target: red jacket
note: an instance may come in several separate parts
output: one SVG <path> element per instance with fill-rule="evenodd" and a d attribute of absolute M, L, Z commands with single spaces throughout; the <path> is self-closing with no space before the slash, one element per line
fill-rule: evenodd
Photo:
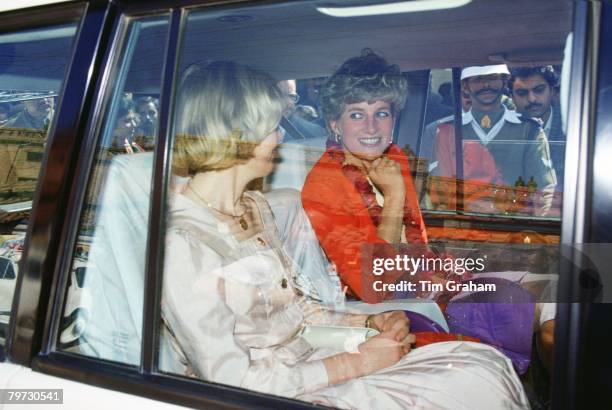
<path fill-rule="evenodd" d="M 438 161 L 438 167 L 437 176 L 430 179 L 430 185 L 429 194 L 432 202 L 439 209 L 456 210 L 457 185 L 461 186 L 463 193 L 464 209 L 480 212 L 484 212 L 482 208 L 476 207 L 481 199 L 493 199 L 497 185 L 507 185 L 504 181 L 501 172 L 497 167 L 495 160 L 486 147 L 479 143 L 464 145 L 463 158 L 463 168 L 464 176 L 462 180 L 457 180 L 454 123 L 438 124 L 435 155 Z"/>
<path fill-rule="evenodd" d="M 329 148 L 313 167 L 306 180 L 302 192 L 302 202 L 321 245 L 330 260 L 335 264 L 343 284 L 347 286 L 350 294 L 370 303 L 378 302 L 388 295 L 373 291 L 371 283 L 375 280 L 384 280 L 387 284 L 396 281 L 399 275 L 388 274 L 376 277 L 371 274 L 371 266 L 364 266 L 364 273 L 361 268 L 362 244 L 388 244 L 385 240 L 377 236 L 377 228 L 372 221 L 367 207 L 361 195 L 343 172 L 341 162 L 331 158 Z M 391 145 L 386 155 L 400 164 L 406 187 L 406 207 L 411 210 L 411 224 L 405 228 L 407 242 L 428 243 L 425 227 L 418 205 L 417 197 L 408 164 L 408 158 L 398 146 Z"/>

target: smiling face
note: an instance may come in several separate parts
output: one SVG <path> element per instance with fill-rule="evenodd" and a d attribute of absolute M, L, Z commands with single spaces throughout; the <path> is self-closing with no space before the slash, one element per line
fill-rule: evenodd
<path fill-rule="evenodd" d="M 334 121 L 330 121 L 330 126 L 333 132 L 340 136 L 343 149 L 361 160 L 372 161 L 380 157 L 386 150 L 391 142 L 392 138 L 394 119 L 390 104 L 384 101 L 378 100 L 372 103 L 364 102 L 351 104 L 347 104 L 339 118 Z"/>
<path fill-rule="evenodd" d="M 513 87 L 513 100 L 517 106 L 517 111 L 530 117 L 540 118 L 546 120 L 550 110 L 553 94 L 552 88 L 546 80 L 540 75 L 534 75 L 524 78 L 518 77 L 514 80 Z"/>
<path fill-rule="evenodd" d="M 473 107 L 479 110 L 488 110 L 497 105 L 501 104 L 501 97 L 505 83 L 505 77 L 501 74 L 492 74 L 488 75 L 482 75 L 470 77 L 464 80 L 462 83 L 463 91 L 470 95 Z"/>

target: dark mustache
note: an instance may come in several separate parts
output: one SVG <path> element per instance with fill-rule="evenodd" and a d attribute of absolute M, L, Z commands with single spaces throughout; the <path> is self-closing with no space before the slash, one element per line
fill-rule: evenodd
<path fill-rule="evenodd" d="M 500 91 L 500 89 L 493 88 L 487 87 L 488 88 L 484 88 L 476 92 L 476 95 L 480 95 L 480 94 L 488 92 L 495 93 L 499 93 Z"/>
<path fill-rule="evenodd" d="M 526 108 L 526 110 L 530 110 L 534 108 L 539 108 L 543 106 L 543 104 L 537 103 L 530 103 Z"/>

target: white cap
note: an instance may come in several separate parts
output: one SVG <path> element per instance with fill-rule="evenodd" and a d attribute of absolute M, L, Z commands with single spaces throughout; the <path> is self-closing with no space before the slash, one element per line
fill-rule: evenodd
<path fill-rule="evenodd" d="M 461 73 L 461 80 L 471 77 L 495 74 L 501 74 L 510 75 L 510 73 L 506 65 L 507 64 L 498 64 L 500 65 L 477 66 L 473 66 L 464 68 Z"/>

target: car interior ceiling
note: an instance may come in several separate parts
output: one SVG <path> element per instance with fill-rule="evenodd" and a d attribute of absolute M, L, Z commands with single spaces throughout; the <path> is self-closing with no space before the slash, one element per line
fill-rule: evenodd
<path fill-rule="evenodd" d="M 216 60 L 233 60 L 268 72 L 277 78 L 310 78 L 328 75 L 346 59 L 359 53 L 362 48 L 369 47 L 400 65 L 403 71 L 505 62 L 519 64 L 556 64 L 562 60 L 565 37 L 571 30 L 572 0 L 521 0 L 510 2 L 502 0 L 474 0 L 467 5 L 456 9 L 352 18 L 337 18 L 324 15 L 315 8 L 324 2 L 301 2 L 263 6 L 208 7 L 203 14 L 195 11 L 187 24 L 190 35 L 182 46 L 185 51 L 181 56 L 181 70 L 192 64 Z M 63 27 L 56 27 L 45 32 L 17 33 L 21 39 L 17 49 L 13 41 L 0 43 L 0 54 L 12 57 L 0 63 L 1 89 L 53 89 L 64 73 L 53 57 L 53 50 L 69 48 L 70 37 L 62 33 Z M 158 73 L 162 71 L 150 67 L 147 56 L 156 53 L 167 33 L 167 25 L 156 23 L 143 28 L 143 35 L 160 37 L 160 42 L 150 42 L 150 51 L 144 47 L 136 49 L 134 73 Z M 135 92 L 147 93 L 154 78 L 131 75 L 127 82 Z M 31 55 L 40 55 L 40 66 L 31 66 Z M 30 62 L 28 66 L 21 64 L 21 60 Z"/>
<path fill-rule="evenodd" d="M 425 12 L 349 18 L 338 18 L 327 16 L 316 10 L 317 2 L 304 2 L 263 7 L 212 10 L 191 17 L 188 24 L 191 35 L 186 39 L 185 48 L 190 54 L 182 56 L 184 65 L 211 60 L 234 60 L 269 72 L 277 78 L 309 78 L 327 75 L 348 58 L 358 54 L 363 47 L 370 47 L 400 65 L 404 71 L 491 63 L 500 58 L 517 62 L 553 63 L 561 60 L 566 35 L 571 30 L 572 2 L 564 0 L 523 0 L 510 2 L 502 0 L 475 0 L 462 8 Z M 548 18 L 541 18 L 544 12 Z"/>
<path fill-rule="evenodd" d="M 236 61 L 267 72 L 278 79 L 291 78 L 300 79 L 327 76 L 349 57 L 359 54 L 364 47 L 368 47 L 385 56 L 406 71 L 506 62 L 510 64 L 559 64 L 562 60 L 566 36 L 571 31 L 573 4 L 571 0 L 522 0 L 511 2 L 500 0 L 474 0 L 462 8 L 427 12 L 350 18 L 337 18 L 324 15 L 315 9 L 322 2 L 301 2 L 261 6 L 211 7 L 194 11 L 188 19 L 187 28 L 190 33 L 182 45 L 180 73 L 190 65 L 219 60 Z M 134 65 L 126 83 L 136 92 L 148 93 L 154 80 L 151 73 L 161 73 L 161 67 L 152 68 L 148 56 L 155 55 L 167 32 L 167 26 L 158 22 L 143 26 L 143 35 L 159 37 L 161 42 L 151 42 L 135 50 Z"/>

